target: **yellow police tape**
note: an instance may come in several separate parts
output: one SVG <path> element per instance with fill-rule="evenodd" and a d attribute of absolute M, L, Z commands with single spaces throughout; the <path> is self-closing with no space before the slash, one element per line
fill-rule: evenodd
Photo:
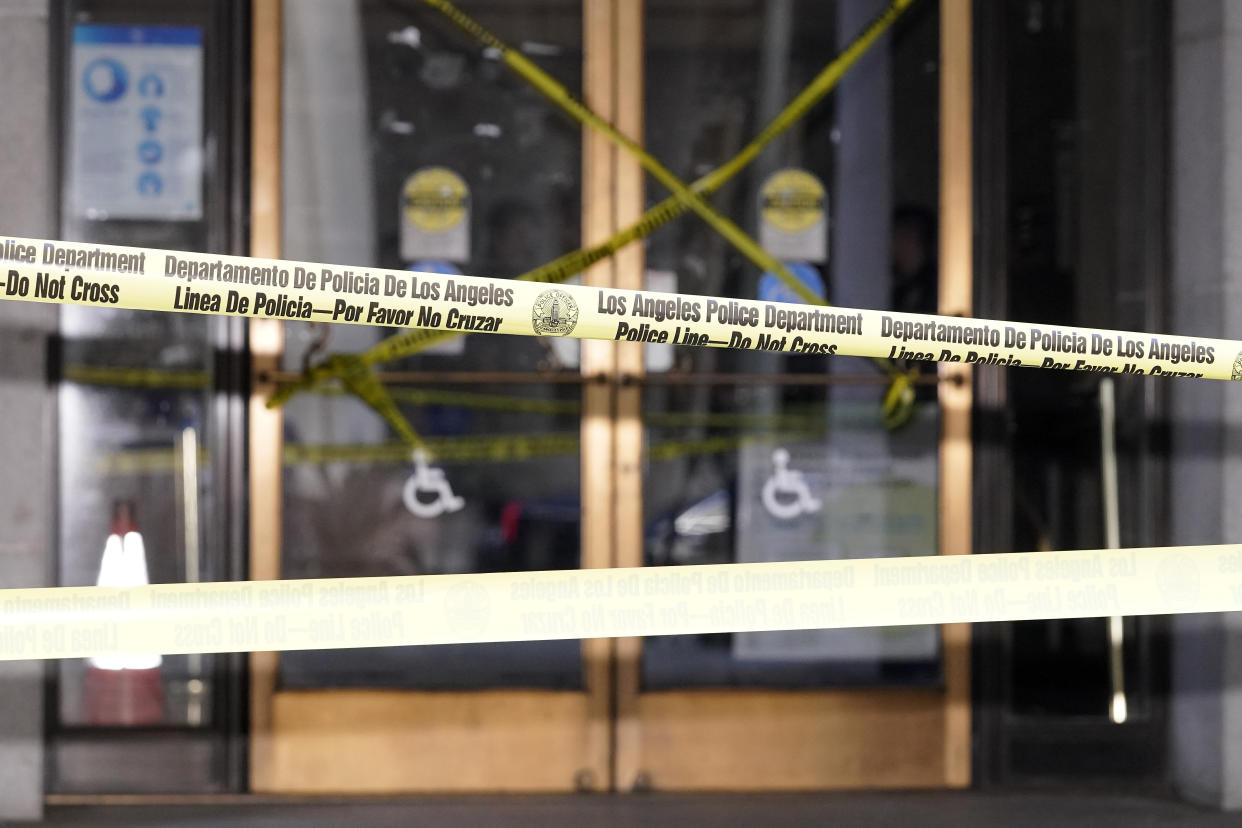
<path fill-rule="evenodd" d="M 151 249 L 0 236 L 0 299 L 144 310 L 173 311 L 278 319 L 444 329 L 461 332 L 551 336 L 728 348 L 797 354 L 835 355 L 1046 368 L 1110 374 L 1177 376 L 1229 380 L 1242 379 L 1242 341 L 1109 330 L 1062 325 L 963 318 L 565 285 L 554 287 L 528 282 Z"/>
<path fill-rule="evenodd" d="M 0 590 L 0 660 L 82 657 L 121 654 L 262 651 L 876 626 L 1242 610 L 1242 546 L 1212 546 L 663 567 L 282 581 L 170 584 L 123 589 L 91 587 Z"/>
<path fill-rule="evenodd" d="M 835 87 L 848 69 L 855 64 L 914 1 L 892 0 L 847 47 L 828 64 L 756 137 L 725 163 L 645 212 L 637 221 L 597 245 L 568 253 L 515 279 L 560 284 L 686 212 L 695 197 L 708 196 L 722 187 L 760 154 L 765 147 L 804 116 Z M 513 69 L 550 96 L 551 100 L 588 127 L 596 128 L 603 121 L 576 102 L 577 108 L 563 105 L 570 95 L 544 74 L 473 20 L 443 0 L 424 0 L 482 43 L 499 51 Z M 450 331 L 419 328 L 389 337 L 361 354 L 363 362 L 370 365 L 405 357 L 460 334 Z M 895 377 L 884 402 L 885 422 L 891 427 L 902 424 L 911 415 L 914 397 L 909 375 L 896 372 L 891 364 L 881 362 L 880 367 Z M 282 386 L 272 397 L 272 405 L 282 405 L 288 398 L 333 377 L 331 366 L 316 366 L 299 382 Z M 801 296 L 818 305 L 824 302 L 811 294 L 778 263 L 775 272 Z M 633 142 L 623 142 L 622 148 L 651 164 L 659 163 Z"/>
<path fill-rule="evenodd" d="M 800 297 L 809 303 L 822 303 L 822 299 L 792 274 L 785 265 L 769 253 L 732 221 L 704 200 L 703 196 L 689 188 L 657 159 L 599 115 L 579 101 L 561 84 L 447 0 L 423 0 L 480 42 L 496 51 L 501 61 L 548 99 L 580 123 L 604 135 L 608 140 L 634 157 L 647 172 L 674 194 L 677 200 L 696 213 L 714 230 L 762 270 L 772 272 Z M 895 0 L 888 18 L 894 18 L 914 0 Z"/>
<path fill-rule="evenodd" d="M 514 414 L 539 414 L 553 416 L 577 417 L 583 412 L 580 400 L 542 399 L 516 395 L 399 387 L 389 389 L 388 394 L 394 401 L 413 406 L 439 406 Z M 666 427 L 685 426 L 790 429 L 821 428 L 825 425 L 823 404 L 795 406 L 788 412 L 770 414 L 737 412 L 691 411 L 645 411 L 642 418 L 645 425 Z M 61 375 L 66 382 L 121 388 L 196 390 L 210 388 L 211 378 L 209 372 L 168 369 L 143 369 L 82 365 L 69 365 Z M 340 395 L 346 390 L 328 383 L 312 392 L 319 395 Z"/>
<path fill-rule="evenodd" d="M 0 659 L 45 658 L 151 652 L 170 653 L 366 646 L 693 633 L 1242 610 L 1242 546 L 1195 547 L 729 565 L 694 567 L 153 586 L 130 589 L 84 587 L 0 591 Z M 566 336 L 831 355 L 837 354 L 1146 375 L 1242 380 L 1242 341 L 885 312 L 497 280 L 32 239 L 0 238 L 0 298 L 140 310 L 177 311 L 531 335 Z"/>
<path fill-rule="evenodd" d="M 121 387 L 138 387 L 155 389 L 196 390 L 208 388 L 211 383 L 210 373 L 204 371 L 161 369 L 146 369 L 85 365 L 69 365 L 65 369 L 61 377 L 66 381 L 84 384 Z"/>
<path fill-rule="evenodd" d="M 425 440 L 426 451 L 439 462 L 456 464 L 517 462 L 577 454 L 580 449 L 580 435 L 577 431 L 536 434 L 503 434 L 451 437 L 430 437 Z M 809 423 L 790 422 L 782 425 L 782 431 L 760 434 L 726 435 L 684 440 L 659 440 L 647 444 L 646 459 L 652 462 L 662 462 L 695 456 L 733 451 L 743 444 L 767 443 L 790 438 L 810 438 L 823 433 L 824 422 L 820 419 L 817 433 Z M 406 443 L 354 444 L 302 444 L 285 442 L 282 451 L 283 465 L 343 463 L 375 465 L 411 464 L 411 449 Z M 97 455 L 94 465 L 95 474 L 114 476 L 160 473 L 176 469 L 181 456 L 172 445 L 118 450 Z M 199 449 L 199 466 L 206 466 L 212 460 L 206 449 Z"/>

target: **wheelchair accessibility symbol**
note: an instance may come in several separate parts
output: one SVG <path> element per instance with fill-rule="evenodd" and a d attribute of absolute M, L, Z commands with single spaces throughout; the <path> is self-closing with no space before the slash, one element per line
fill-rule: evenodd
<path fill-rule="evenodd" d="M 779 520 L 791 520 L 805 514 L 818 513 L 822 508 L 822 502 L 813 496 L 801 472 L 788 469 L 790 457 L 788 450 L 781 448 L 773 452 L 774 473 L 765 484 L 762 491 L 762 501 L 765 508 L 771 516 Z"/>
<path fill-rule="evenodd" d="M 403 501 L 408 510 L 416 516 L 424 518 L 433 518 L 460 510 L 465 506 L 464 498 L 454 495 L 442 469 L 428 466 L 425 453 L 420 450 L 415 450 L 412 457 L 415 467 L 414 473 L 407 481 L 403 490 Z M 426 501 L 419 498 L 420 493 L 433 495 L 433 499 Z"/>

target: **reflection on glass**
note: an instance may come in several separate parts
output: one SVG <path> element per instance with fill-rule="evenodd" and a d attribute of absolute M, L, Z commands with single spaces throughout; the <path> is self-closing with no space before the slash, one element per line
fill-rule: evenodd
<path fill-rule="evenodd" d="M 512 278 L 578 246 L 581 137 L 577 126 L 445 17 L 421 3 L 366 0 L 360 3 L 288 4 L 285 14 L 284 253 L 294 259 Z M 388 390 L 428 448 L 418 461 L 374 412 L 336 387 L 297 397 L 285 407 L 282 576 L 295 578 L 576 568 L 579 564 L 579 384 L 534 382 L 497 385 L 390 384 Z M 498 686 L 577 688 L 583 683 L 579 641 L 492 644 L 287 653 L 280 660 L 284 687 L 373 686 L 444 689 Z M 576 95 L 581 85 L 581 5 L 574 0 L 463 4 L 461 9 L 521 48 Z M 578 342 L 478 335 L 451 339 L 384 369 L 467 372 L 560 372 L 577 375 Z M 396 330 L 357 326 L 320 327 L 289 323 L 284 366 L 294 371 L 331 353 L 361 351 Z"/>
<path fill-rule="evenodd" d="M 777 414 L 740 415 L 758 395 L 772 397 L 772 388 L 735 387 L 715 393 L 692 427 L 686 411 L 672 412 L 676 391 L 647 401 L 648 467 L 645 481 L 646 565 L 672 565 L 927 555 L 937 553 L 939 415 L 934 405 L 920 405 L 912 422 L 895 432 L 883 429 L 878 404 L 882 386 L 873 390 L 873 400 L 837 403 L 821 388 L 781 407 Z M 729 684 L 792 687 L 884 681 L 925 682 L 939 679 L 939 636 L 932 626 L 833 630 L 804 630 L 648 638 L 644 648 L 643 679 L 648 689 Z"/>
<path fill-rule="evenodd" d="M 364 0 L 358 4 L 288 4 L 284 21 L 284 114 L 284 250 L 289 258 L 512 278 L 578 246 L 580 134 L 577 126 L 435 10 L 418 3 Z M 284 577 L 404 575 L 570 568 L 579 566 L 579 385 L 530 383 L 495 386 L 389 385 L 390 393 L 428 448 L 419 462 L 372 410 L 332 386 L 286 405 L 282 573 Z M 280 661 L 283 686 L 398 686 L 439 689 L 496 686 L 580 687 L 582 680 L 579 641 L 285 653 Z M 464 3 L 461 9 L 521 48 L 575 94 L 581 86 L 581 6 L 573 0 L 503 4 Z M 384 369 L 469 371 L 577 371 L 577 341 L 474 335 L 451 339 Z M 294 371 L 330 353 L 364 350 L 395 329 L 288 324 L 284 365 Z"/>
<path fill-rule="evenodd" d="M 317 261 L 502 277 L 515 277 L 579 246 L 581 141 L 578 126 L 438 12 L 422 4 L 371 0 L 355 4 L 293 4 L 286 10 L 284 116 L 284 252 L 291 257 Z M 546 3 L 462 3 L 461 8 L 520 48 L 572 93 L 581 88 L 581 8 L 571 0 Z M 521 341 L 475 336 L 453 338 L 393 367 L 508 370 L 577 369 L 577 340 Z M 393 329 L 334 327 L 329 350 L 361 350 Z M 287 325 L 286 368 L 299 370 L 308 347 L 320 336 L 310 325 Z"/>
<path fill-rule="evenodd" d="M 934 384 L 920 385 L 917 415 L 901 429 L 887 431 L 880 420 L 885 383 L 870 361 L 852 358 L 648 346 L 647 370 L 671 375 L 645 389 L 648 464 L 644 483 L 647 565 L 664 565 L 937 554 L 939 420 Z M 937 7 L 921 3 L 848 72 L 839 87 L 722 191 L 715 202 L 786 265 L 805 289 L 839 306 L 925 311 L 935 310 L 937 166 L 936 123 Z M 709 3 L 702 0 L 650 0 L 646 5 L 647 145 L 685 179 L 698 178 L 730 158 L 862 29 L 885 4 L 868 0 Z M 879 629 L 795 631 L 650 638 L 644 644 L 643 681 L 647 689 L 721 685 L 805 687 L 882 682 L 935 682 L 940 676 L 938 631 L 933 626 Z M 771 272 L 765 275 L 699 222 L 687 219 L 649 239 L 647 285 L 656 289 L 784 302 L 803 301 Z M 805 375 L 801 385 L 772 382 L 770 376 Z M 715 384 L 672 379 L 684 373 L 688 380 L 711 373 Z M 650 204 L 664 194 L 649 191 Z"/>
<path fill-rule="evenodd" d="M 999 82 L 1015 105 L 996 116 L 1005 186 L 998 213 L 1010 218 L 993 226 L 1005 258 L 997 278 L 1007 317 L 1123 329 L 1159 328 L 1166 288 L 1163 228 L 1152 207 L 1165 199 L 1165 126 L 1148 113 L 1161 112 L 1167 9 L 1155 3 L 1114 4 L 1065 4 L 1061 15 L 1039 15 L 1018 4 L 999 4 L 996 21 L 1008 45 Z M 1101 379 L 1088 373 L 1012 372 L 1005 374 L 1005 473 L 1013 482 L 1001 486 L 999 513 L 1013 512 L 1003 543 L 1007 549 L 1089 549 L 1112 545 L 1139 547 L 1167 543 L 1167 515 L 1151 505 L 1168 500 L 1161 390 L 1141 377 L 1111 377 L 1117 399 L 1113 459 L 1120 485 L 1110 498 L 1101 452 L 1106 422 L 1100 409 Z M 1100 618 L 1013 622 L 1003 628 L 1005 716 L 1042 728 L 1051 716 L 1108 722 L 1115 688 L 1125 686 L 1127 724 L 1163 734 L 1161 677 L 1166 670 L 1164 618 L 1142 616 L 1122 620 L 1123 653 L 1112 648 L 1117 625 Z M 1108 537 L 1106 514 L 1115 509 L 1117 537 Z"/>
<path fill-rule="evenodd" d="M 354 415 L 329 420 L 316 397 L 297 398 L 286 411 L 283 574 L 286 578 L 432 574 L 577 568 L 579 564 L 579 513 L 578 386 L 566 385 L 559 400 L 532 396 L 529 388 L 472 386 L 470 392 L 457 389 L 392 389 L 411 423 L 427 441 L 427 452 L 417 461 L 406 446 L 387 438 L 364 442 L 339 442 L 343 424 L 374 419 L 356 400 L 343 400 L 341 409 Z M 581 686 L 580 644 L 577 640 L 285 653 L 280 661 L 284 686 L 385 686 L 431 688 L 518 686 L 566 689 Z"/>
<path fill-rule="evenodd" d="M 65 339 L 59 400 L 61 584 L 73 585 L 130 586 L 146 583 L 189 582 L 208 579 L 201 548 L 211 541 L 201 516 L 211 509 L 211 461 L 198 437 L 207 425 L 210 384 L 207 320 L 201 317 L 65 307 L 60 326 Z M 210 655 L 153 655 L 60 661 L 60 719 L 67 726 L 210 725 Z"/>

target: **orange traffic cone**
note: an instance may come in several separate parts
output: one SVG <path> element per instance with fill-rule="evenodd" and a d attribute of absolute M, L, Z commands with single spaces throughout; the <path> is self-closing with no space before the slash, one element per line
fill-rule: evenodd
<path fill-rule="evenodd" d="M 85 697 L 87 720 L 94 725 L 117 726 L 156 724 L 164 722 L 164 699 L 160 668 L 163 658 L 159 655 L 99 655 L 89 659 L 85 679 Z M 114 506 L 111 529 L 104 550 L 96 586 L 104 587 L 125 587 L 149 584 L 143 539 L 136 522 L 133 503 L 119 500 Z"/>

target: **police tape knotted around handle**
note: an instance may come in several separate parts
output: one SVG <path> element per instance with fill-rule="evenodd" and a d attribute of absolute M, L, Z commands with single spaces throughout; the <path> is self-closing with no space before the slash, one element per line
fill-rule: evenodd
<path fill-rule="evenodd" d="M 408 271 L 0 236 L 0 299 L 144 310 L 452 330 L 461 332 L 568 337 L 830 356 L 837 355 L 1110 373 L 1242 380 L 1242 341 L 1099 329 L 1074 326 L 953 317 L 567 285 L 557 286 L 492 278 L 430 274 Z"/>

